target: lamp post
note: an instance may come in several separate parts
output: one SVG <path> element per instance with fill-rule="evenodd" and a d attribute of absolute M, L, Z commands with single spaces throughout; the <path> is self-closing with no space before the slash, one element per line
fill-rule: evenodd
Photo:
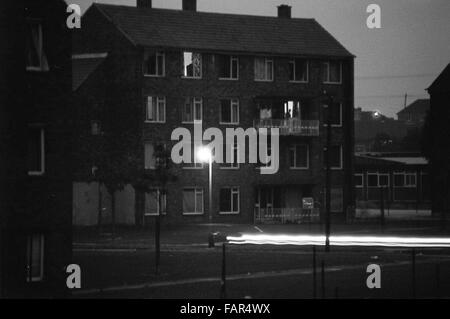
<path fill-rule="evenodd" d="M 331 141 L 331 109 L 333 102 L 333 96 L 329 95 L 324 90 L 324 94 L 327 98 L 327 104 L 324 105 L 324 107 L 327 111 L 327 115 L 326 124 L 327 128 L 326 147 L 326 181 L 326 204 L 325 227 L 325 234 L 326 238 L 325 247 L 325 251 L 329 253 L 330 247 L 330 243 L 329 239 L 330 235 L 330 220 L 331 216 L 330 212 L 331 208 L 330 204 L 331 198 L 331 170 L 330 163 Z"/>
<path fill-rule="evenodd" d="M 212 167 L 212 161 L 213 157 L 211 149 L 203 146 L 198 149 L 196 155 L 198 160 L 203 163 L 208 163 L 209 165 L 209 194 L 208 192 L 209 198 L 209 216 L 208 216 L 210 226 L 212 223 L 212 212 L 213 208 L 212 197 L 212 184 L 213 180 Z M 210 230 L 209 235 L 208 244 L 209 248 L 215 247 L 214 246 L 214 240 L 213 235 Z"/>

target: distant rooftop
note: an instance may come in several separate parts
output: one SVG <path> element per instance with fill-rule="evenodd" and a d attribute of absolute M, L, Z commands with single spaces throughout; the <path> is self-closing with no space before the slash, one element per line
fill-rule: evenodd
<path fill-rule="evenodd" d="M 430 108 L 430 100 L 428 99 L 418 99 L 409 105 L 399 112 L 398 111 L 397 115 L 400 115 L 407 112 L 423 114 L 427 112 Z"/>

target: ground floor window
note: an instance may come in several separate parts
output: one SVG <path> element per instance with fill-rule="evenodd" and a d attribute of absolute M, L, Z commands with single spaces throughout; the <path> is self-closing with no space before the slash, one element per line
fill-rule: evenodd
<path fill-rule="evenodd" d="M 202 188 L 187 188 L 183 190 L 183 215 L 202 215 L 204 212 L 204 198 L 203 200 L 204 193 Z"/>
<path fill-rule="evenodd" d="M 229 188 L 222 188 L 220 191 L 220 213 L 223 214 L 238 214 L 239 212 L 239 188 L 235 187 L 231 187 Z"/>
<path fill-rule="evenodd" d="M 27 264 L 26 268 L 27 272 L 27 282 L 36 282 L 44 280 L 44 236 L 41 234 L 34 234 L 27 237 Z"/>
<path fill-rule="evenodd" d="M 167 202 L 166 193 L 159 189 L 155 189 L 153 190 L 149 190 L 151 191 L 145 193 L 145 216 L 156 216 L 159 214 L 165 215 L 166 213 L 166 208 Z"/>

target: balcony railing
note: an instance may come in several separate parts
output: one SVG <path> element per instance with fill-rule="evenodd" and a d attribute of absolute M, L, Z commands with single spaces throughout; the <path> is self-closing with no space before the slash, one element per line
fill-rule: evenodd
<path fill-rule="evenodd" d="M 292 118 L 290 119 L 262 119 L 254 120 L 254 126 L 256 129 L 263 128 L 280 128 L 280 135 L 287 135 L 310 136 L 319 136 L 319 120 L 303 120 Z"/>
<path fill-rule="evenodd" d="M 279 223 L 283 224 L 288 223 L 307 223 L 316 222 L 320 220 L 319 208 L 310 209 L 296 208 L 260 208 L 256 207 L 254 213 L 254 224 L 268 224 Z"/>

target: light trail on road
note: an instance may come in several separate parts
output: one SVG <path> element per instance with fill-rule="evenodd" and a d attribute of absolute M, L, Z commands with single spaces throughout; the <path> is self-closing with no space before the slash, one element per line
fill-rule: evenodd
<path fill-rule="evenodd" d="M 330 236 L 330 245 L 335 246 L 365 246 L 372 247 L 376 246 L 385 247 L 416 247 L 441 248 L 450 247 L 450 238 L 416 237 L 395 237 L 373 236 Z M 326 237 L 323 235 L 288 235 L 250 234 L 243 234 L 239 237 L 231 236 L 227 237 L 228 243 L 231 244 L 241 245 L 245 244 L 266 245 L 285 245 L 308 246 L 324 246 Z"/>

